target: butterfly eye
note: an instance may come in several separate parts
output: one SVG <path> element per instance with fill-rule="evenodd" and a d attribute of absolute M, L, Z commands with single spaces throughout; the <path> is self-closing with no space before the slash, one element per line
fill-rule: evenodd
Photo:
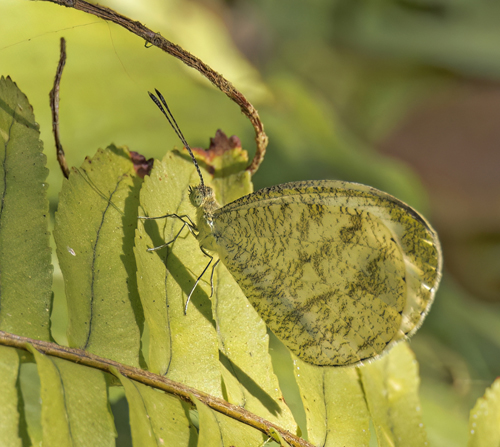
<path fill-rule="evenodd" d="M 189 196 L 190 201 L 193 206 L 197 208 L 198 208 L 202 205 L 204 197 L 204 195 L 200 189 L 199 187 L 190 187 Z"/>

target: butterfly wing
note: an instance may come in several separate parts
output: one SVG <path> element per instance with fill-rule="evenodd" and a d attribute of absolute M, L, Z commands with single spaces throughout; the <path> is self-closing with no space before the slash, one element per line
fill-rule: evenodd
<path fill-rule="evenodd" d="M 425 219 L 409 206 L 387 194 L 364 185 L 335 181 L 311 181 L 285 184 L 257 191 L 215 211 L 212 231 L 220 258 L 269 327 L 288 348 L 306 362 L 318 365 L 352 365 L 384 353 L 390 345 L 410 335 L 418 329 L 431 304 L 440 278 L 441 254 L 437 236 Z"/>

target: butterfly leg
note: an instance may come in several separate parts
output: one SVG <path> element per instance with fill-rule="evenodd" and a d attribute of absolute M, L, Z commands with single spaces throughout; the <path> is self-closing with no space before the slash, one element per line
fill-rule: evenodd
<path fill-rule="evenodd" d="M 213 278 L 215 269 L 218 264 L 219 264 L 220 260 L 219 258 L 214 265 L 213 264 L 211 275 L 210 281 L 211 285 L 211 293 L 210 297 L 211 299 L 214 293 L 214 289 Z"/>
<path fill-rule="evenodd" d="M 179 236 L 183 229 L 187 226 L 191 233 L 194 235 L 193 231 L 197 228 L 196 227 L 189 216 L 185 215 L 180 216 L 176 214 L 167 214 L 167 215 L 155 217 L 139 216 L 138 215 L 138 219 L 149 220 L 153 220 L 166 218 L 173 217 L 178 219 L 183 222 L 183 225 L 179 231 L 172 240 L 168 242 L 156 247 L 148 248 L 147 251 L 150 252 L 156 251 L 166 247 L 175 241 Z"/>
<path fill-rule="evenodd" d="M 184 228 L 185 228 L 187 224 L 188 223 L 184 222 L 181 228 L 177 234 L 175 235 L 173 239 L 166 243 L 162 244 L 162 245 L 150 248 L 147 249 L 148 252 L 151 252 L 159 250 L 167 246 L 172 243 L 177 239 Z"/>
<path fill-rule="evenodd" d="M 214 257 L 207 253 L 202 248 L 203 253 L 210 258 L 209 262 L 206 266 L 203 271 L 198 277 L 189 295 L 185 304 L 184 311 L 185 316 L 187 313 L 187 308 L 190 301 L 192 295 L 198 284 L 212 262 Z"/>
<path fill-rule="evenodd" d="M 211 293 L 210 298 L 212 297 L 214 292 L 214 288 L 213 281 L 214 271 L 216 267 L 220 261 L 220 259 L 218 259 L 213 266 L 212 269 L 210 280 L 211 288 Z M 206 252 L 204 248 L 200 246 L 200 248 L 204 255 L 211 258 L 212 261 L 213 259 L 213 258 L 210 254 Z M 209 266 L 207 266 L 202 274 L 205 272 L 208 267 Z"/>
<path fill-rule="evenodd" d="M 139 219 L 148 220 L 164 219 L 172 217 L 176 218 L 184 222 L 188 225 L 194 229 L 196 229 L 196 226 L 188 215 L 167 214 L 165 215 L 155 217 L 141 216 L 136 217 Z M 183 219 L 187 219 L 188 222 L 187 222 Z"/>

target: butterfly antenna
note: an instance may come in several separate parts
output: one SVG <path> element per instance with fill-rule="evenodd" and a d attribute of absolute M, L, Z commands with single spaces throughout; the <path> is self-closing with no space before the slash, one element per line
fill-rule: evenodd
<path fill-rule="evenodd" d="M 176 134 L 188 151 L 192 159 L 197 171 L 200 178 L 200 183 L 202 187 L 204 187 L 204 183 L 200 168 L 194 155 L 182 132 L 179 127 L 164 98 L 162 94 L 156 89 L 155 90 L 159 98 L 159 100 L 155 95 L 148 91 L 148 93 L 152 100 L 165 116 Z"/>

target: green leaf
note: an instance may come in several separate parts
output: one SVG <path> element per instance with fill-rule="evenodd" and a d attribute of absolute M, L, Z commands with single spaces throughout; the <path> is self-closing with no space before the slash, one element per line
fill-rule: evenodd
<path fill-rule="evenodd" d="M 290 446 L 283 438 L 280 433 L 274 427 L 270 427 L 270 433 L 272 438 L 279 446 L 284 447 L 288 447 Z"/>
<path fill-rule="evenodd" d="M 357 368 L 341 368 L 319 367 L 306 363 L 293 355 L 295 376 L 306 412 L 308 435 L 309 441 L 315 445 L 330 446 L 346 446 L 350 445 L 360 447 L 369 445 L 370 436 L 369 425 L 369 415 L 362 387 L 357 372 Z"/>
<path fill-rule="evenodd" d="M 40 380 L 32 354 L 26 352 L 25 355 L 30 361 L 25 361 L 21 364 L 19 377 L 20 395 L 20 407 L 23 413 L 22 415 L 24 420 L 21 421 L 19 430 L 23 436 L 23 445 L 31 445 L 35 446 L 42 445 L 43 439 L 41 415 Z M 22 426 L 25 422 L 25 427 Z"/>
<path fill-rule="evenodd" d="M 52 276 L 51 251 L 49 247 L 47 186 L 45 182 L 48 172 L 45 166 L 46 161 L 32 109 L 26 97 L 9 78 L 0 77 L 0 84 L 0 270 L 0 329 L 35 339 L 50 340 L 49 321 L 50 317 Z"/>
<path fill-rule="evenodd" d="M 116 370 L 112 371 L 120 381 L 124 388 L 129 407 L 131 432 L 134 445 L 145 447 L 162 445 L 183 446 L 195 445 L 197 433 L 187 416 L 187 411 L 179 399 L 127 378 L 122 375 Z"/>
<path fill-rule="evenodd" d="M 196 239 L 186 229 L 169 248 L 147 253 L 147 248 L 158 246 L 173 239 L 183 225 L 177 218 L 155 220 L 141 220 L 136 233 L 135 253 L 138 271 L 138 285 L 149 335 L 149 353 L 148 364 L 151 371 L 218 397 L 222 395 L 217 339 L 211 315 L 209 283 L 201 281 L 192 298 L 185 316 L 184 311 L 185 301 L 191 290 L 195 280 L 209 262 L 201 253 Z M 193 215 L 193 208 L 188 199 L 188 185 L 196 183 L 197 179 L 192 163 L 182 159 L 170 151 L 162 161 L 156 161 L 150 177 L 146 177 L 141 193 L 141 215 L 155 217 L 170 213 Z"/>
<path fill-rule="evenodd" d="M 419 377 L 418 372 L 418 366 L 413 353 L 407 343 L 401 343 L 396 346 L 384 357 L 367 365 L 358 368 L 368 406 L 380 447 L 387 446 L 421 447 L 427 444 L 427 436 L 422 422 L 420 402 L 418 396 Z"/>
<path fill-rule="evenodd" d="M 16 383 L 18 379 L 19 365 L 19 357 L 16 349 L 4 346 L 0 346 L 0 439 L 3 445 L 10 447 L 22 447 L 22 441 L 18 434 L 19 415 L 18 408 L 18 397 Z"/>
<path fill-rule="evenodd" d="M 137 221 L 138 192 L 142 180 L 136 175 L 127 150 L 111 146 L 105 150 L 99 150 L 93 159 L 86 159 L 80 170 L 73 169 L 68 180 L 64 181 L 57 214 L 54 233 L 60 265 L 64 277 L 69 316 L 68 339 L 71 346 L 87 350 L 101 356 L 134 366 L 139 367 L 140 333 L 143 317 L 136 284 L 136 267 L 133 252 L 133 236 Z"/>
<path fill-rule="evenodd" d="M 154 252 L 147 252 L 147 247 L 157 246 L 174 238 L 183 225 L 178 219 L 171 217 L 167 219 L 147 221 L 137 231 L 135 252 L 137 260 L 140 292 L 150 336 L 149 364 L 151 369 L 168 377 L 229 401 L 282 426 L 292 432 L 296 432 L 297 426 L 290 411 L 283 400 L 278 381 L 272 369 L 271 358 L 268 351 L 268 338 L 265 324 L 247 300 L 238 285 L 222 264 L 216 266 L 214 278 L 214 294 L 210 303 L 210 267 L 194 292 L 185 316 L 182 309 L 195 281 L 210 261 L 201 251 L 198 242 L 187 229 L 167 248 Z M 195 217 L 196 213 L 188 198 L 188 186 L 200 183 L 191 161 L 171 151 L 161 163 L 156 163 L 150 179 L 146 179 L 141 195 L 141 205 L 145 216 L 160 216 L 170 213 Z M 214 175 L 217 195 L 230 201 L 240 194 L 249 193 L 252 189 L 248 173 L 242 172 L 241 167 L 247 165 L 246 157 L 239 148 L 216 154 L 209 152 L 204 157 L 216 170 Z M 205 181 L 210 182 L 211 176 L 204 170 Z M 224 383 L 221 389 L 221 375 Z"/>
<path fill-rule="evenodd" d="M 250 447 L 261 446 L 265 440 L 265 438 L 262 433 L 240 422 L 214 411 L 196 398 L 192 396 L 193 401 L 195 402 L 198 413 L 199 421 L 199 436 L 198 447 L 225 447 L 229 446 Z"/>
<path fill-rule="evenodd" d="M 218 264 L 214 280 L 214 294 L 212 298 L 212 312 L 216 327 L 226 395 L 225 399 L 263 417 L 268 420 L 281 426 L 293 433 L 297 433 L 297 425 L 288 407 L 284 402 L 277 378 L 273 371 L 271 357 L 269 353 L 269 341 L 265 323 L 248 301 L 235 280 L 222 263 Z M 214 151 L 217 155 L 212 157 L 210 150 L 204 156 L 215 170 L 213 177 L 213 185 L 220 204 L 224 205 L 252 192 L 253 188 L 250 175 L 244 168 L 248 165 L 247 153 L 240 148 L 239 141 L 232 143 L 219 130 L 212 143 L 224 147 L 224 151 Z"/>
<path fill-rule="evenodd" d="M 484 396 L 478 399 L 470 414 L 469 427 L 469 436 L 468 447 L 483 447 L 496 446 L 500 445 L 500 379 L 496 379 L 492 386 L 486 390 Z"/>
<path fill-rule="evenodd" d="M 71 362 L 41 354 L 35 349 L 31 347 L 30 351 L 34 355 L 41 383 L 43 441 L 44 445 L 65 446 L 86 446 L 92 439 L 92 445 L 105 446 L 114 446 L 115 431 L 112 416 L 109 411 L 105 377 L 101 371 Z"/>

